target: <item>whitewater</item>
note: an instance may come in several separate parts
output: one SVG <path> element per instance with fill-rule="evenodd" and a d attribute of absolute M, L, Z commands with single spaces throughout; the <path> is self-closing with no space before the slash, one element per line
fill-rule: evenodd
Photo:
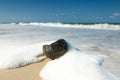
<path fill-rule="evenodd" d="M 95 24 L 86 24 L 88 25 L 84 24 L 72 24 L 66 23 L 66 24 L 58 22 L 56 23 L 49 23 L 51 22 L 47 23 L 43 23 L 33 22 L 31 23 L 19 23 L 19 25 L 26 25 L 39 26 L 44 26 L 55 27 L 59 27 L 72 28 L 83 28 L 96 29 L 100 29 L 113 30 L 120 30 L 120 25 L 118 24 L 114 25 L 116 24 L 110 24 L 106 23 L 102 24 L 103 23 Z"/>
<path fill-rule="evenodd" d="M 77 49 L 77 50 L 72 46 L 69 44 L 68 47 L 69 47 L 68 51 L 65 55 L 58 59 L 53 61 L 48 62 L 47 64 L 42 70 L 39 74 L 41 77 L 42 75 L 43 80 L 119 80 L 119 78 L 118 78 L 113 74 L 103 67 L 102 64 L 104 60 L 104 56 L 102 55 L 96 55 L 82 52 Z"/>
<path fill-rule="evenodd" d="M 42 54 L 42 49 L 41 49 L 44 44 L 49 44 L 59 39 L 63 38 L 73 46 L 72 52 L 67 52 L 72 54 L 67 54 L 59 59 L 64 61 L 67 58 L 71 59 L 71 57 L 68 57 L 68 55 L 75 56 L 77 56 L 72 58 L 74 59 L 79 61 L 79 53 L 90 55 L 89 58 L 84 58 L 84 56 L 83 55 L 82 59 L 92 59 L 94 63 L 96 59 L 98 62 L 97 66 L 104 67 L 106 71 L 104 72 L 111 75 L 111 73 L 117 76 L 118 78 L 120 75 L 120 36 L 119 38 L 120 32 L 120 26 L 119 24 L 113 25 L 115 24 L 86 24 L 88 25 L 82 24 L 72 24 L 54 23 L 41 23 L 35 22 L 37 23 L 21 23 L 15 24 L 17 23 L 4 24 L 0 24 L 0 68 L 3 69 L 20 67 L 36 62 L 38 62 L 42 59 L 40 58 L 44 59 L 45 57 L 38 58 L 37 56 Z M 56 62 L 60 65 L 58 61 L 60 60 L 56 60 L 52 63 Z M 99 56 L 99 55 L 104 55 L 104 58 L 100 57 Z M 75 48 L 76 50 L 76 48 L 80 50 L 80 51 L 73 50 Z M 98 57 L 99 58 L 93 57 L 92 55 L 98 56 Z M 85 62 L 84 61 L 81 63 L 88 63 L 87 61 Z M 96 68 L 94 68 L 92 69 L 96 71 Z M 76 66 L 80 66 L 77 64 L 76 62 Z M 98 67 L 97 67 L 97 69 L 102 69 Z M 75 53 L 75 55 L 73 54 L 72 53 Z M 64 63 L 63 66 L 65 66 Z M 63 70 L 65 69 L 63 68 L 62 68 Z M 88 70 L 90 70 L 89 67 Z M 92 76 L 91 80 L 93 78 Z M 101 76 L 101 71 L 100 74 Z M 98 75 L 99 77 L 99 72 Z M 104 63 L 103 61 L 104 59 Z"/>

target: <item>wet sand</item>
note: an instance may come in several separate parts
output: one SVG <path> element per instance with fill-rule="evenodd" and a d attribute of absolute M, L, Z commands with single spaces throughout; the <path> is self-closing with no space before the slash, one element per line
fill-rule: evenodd
<path fill-rule="evenodd" d="M 9 69 L 7 70 L 3 69 L 5 70 L 1 69 L 0 70 L 0 80 L 43 80 L 41 79 L 43 78 L 39 77 L 39 73 L 48 61 L 50 61 L 50 59 L 45 59 L 45 60 L 41 62 L 35 63 L 22 67 L 14 69 Z"/>

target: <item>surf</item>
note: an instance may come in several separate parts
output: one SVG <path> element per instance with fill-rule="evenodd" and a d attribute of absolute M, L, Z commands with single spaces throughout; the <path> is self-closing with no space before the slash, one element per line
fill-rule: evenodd
<path fill-rule="evenodd" d="M 104 23 L 100 23 L 96 24 L 98 23 L 90 24 L 72 24 L 66 23 L 66 24 L 58 22 L 56 23 L 47 22 L 49 23 L 37 22 L 32 22 L 30 23 L 17 23 L 20 25 L 27 25 L 31 26 L 29 25 L 34 26 L 45 26 L 49 27 L 47 26 L 52 27 L 59 27 L 72 28 L 82 28 L 95 29 L 109 30 L 120 30 L 120 24 L 112 24 Z"/>

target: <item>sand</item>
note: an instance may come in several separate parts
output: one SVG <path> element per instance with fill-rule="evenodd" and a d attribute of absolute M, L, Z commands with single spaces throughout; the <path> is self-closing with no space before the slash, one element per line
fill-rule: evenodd
<path fill-rule="evenodd" d="M 3 69 L 0 69 L 0 80 L 43 80 L 41 79 L 43 78 L 39 77 L 39 73 L 48 61 L 50 61 L 50 59 L 45 59 L 45 60 L 41 62 L 35 63 L 22 67 L 14 69 L 5 69 L 7 70 Z"/>

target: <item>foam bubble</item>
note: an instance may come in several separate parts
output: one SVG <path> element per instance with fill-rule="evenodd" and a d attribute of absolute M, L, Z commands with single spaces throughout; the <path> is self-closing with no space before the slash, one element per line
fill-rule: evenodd
<path fill-rule="evenodd" d="M 70 47 L 68 52 L 65 55 L 58 59 L 48 62 L 47 64 L 40 73 L 39 75 L 44 79 L 42 80 L 119 80 L 115 75 L 110 72 L 101 65 L 103 63 L 104 57 L 92 54 L 85 53 L 77 50 L 71 47 Z"/>
<path fill-rule="evenodd" d="M 0 51 L 0 68 L 14 68 L 23 66 L 31 63 L 38 62 L 46 58 L 44 57 L 46 56 L 38 57 L 36 56 L 41 55 L 43 54 L 42 47 L 43 45 L 52 43 L 54 41 L 47 41 L 49 42 L 44 42 L 36 44 L 26 46 L 22 47 L 13 46 L 11 45 L 6 45 L 0 46 L 1 50 Z"/>

